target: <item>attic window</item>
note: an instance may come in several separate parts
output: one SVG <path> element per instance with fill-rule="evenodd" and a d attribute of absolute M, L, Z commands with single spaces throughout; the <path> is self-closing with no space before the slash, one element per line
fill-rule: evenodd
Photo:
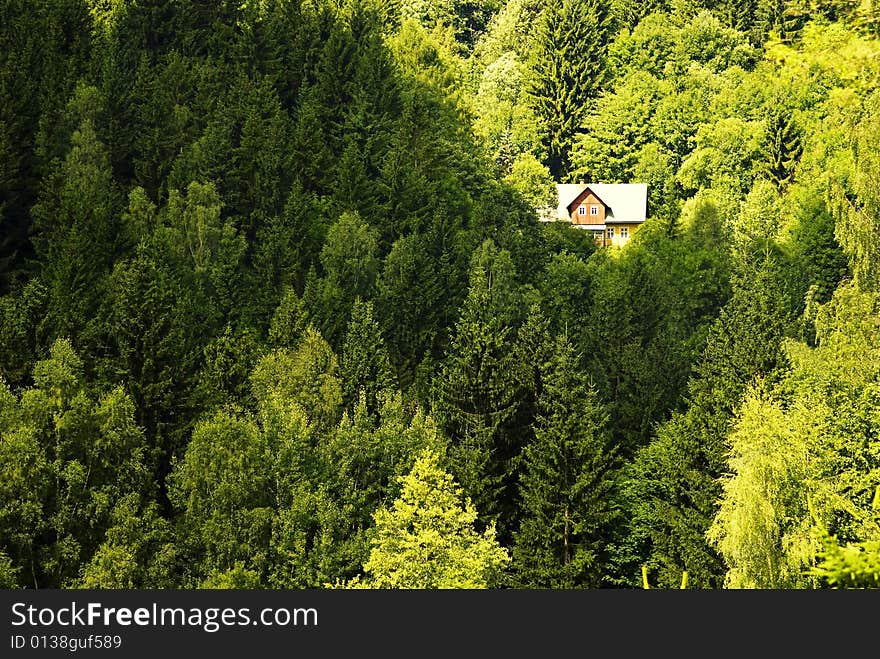
<path fill-rule="evenodd" d="M 579 206 L 578 211 L 578 215 L 581 216 L 585 216 L 586 214 L 586 210 L 584 206 Z"/>
<path fill-rule="evenodd" d="M 599 207 L 596 205 L 591 205 L 590 208 L 590 215 L 593 216 L 598 216 L 599 214 Z"/>

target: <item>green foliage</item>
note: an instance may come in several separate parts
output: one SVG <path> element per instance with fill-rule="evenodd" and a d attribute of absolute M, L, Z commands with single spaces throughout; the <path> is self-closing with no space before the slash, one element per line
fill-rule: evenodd
<path fill-rule="evenodd" d="M 591 277 L 581 271 L 563 292 L 576 298 L 586 288 L 587 297 L 569 304 L 587 314 L 579 321 L 572 315 L 573 325 L 557 327 L 557 332 L 568 331 L 583 357 L 584 368 L 593 378 L 603 399 L 608 402 L 615 442 L 627 457 L 650 440 L 656 424 L 664 420 L 669 410 L 677 409 L 683 400 L 687 381 L 703 347 L 709 328 L 729 296 L 730 263 L 726 253 L 729 238 L 716 207 L 710 203 L 700 203 L 683 214 L 681 225 L 675 225 L 672 239 L 669 225 L 646 222 L 634 239 L 619 255 L 609 258 L 606 250 L 600 250 L 590 259 Z M 584 328 L 576 334 L 572 326 Z"/>
<path fill-rule="evenodd" d="M 793 274 L 806 279 L 805 283 L 801 285 L 801 290 L 808 290 L 811 286 L 815 287 L 814 297 L 818 303 L 827 302 L 838 285 L 847 275 L 849 271 L 847 259 L 835 237 L 835 223 L 830 211 L 816 190 L 808 187 L 789 196 L 789 203 L 795 206 L 795 222 L 790 229 L 792 249 Z"/>
<path fill-rule="evenodd" d="M 666 13 L 653 12 L 645 16 L 634 26 L 622 29 L 619 35 L 609 46 L 609 63 L 613 70 L 620 72 L 629 72 L 642 71 L 658 78 L 663 74 L 666 64 L 674 51 L 678 29 L 670 20 Z M 625 24 L 631 21 L 632 11 L 626 17 L 617 19 Z M 642 8 L 650 3 L 638 3 Z M 621 4 L 627 0 L 619 0 Z"/>
<path fill-rule="evenodd" d="M 52 337 L 69 336 L 75 339 L 94 332 L 94 320 L 101 295 L 101 286 L 112 265 L 114 258 L 121 249 L 118 217 L 120 198 L 113 179 L 107 152 L 97 136 L 91 120 L 86 117 L 72 136 L 70 150 L 51 178 L 51 182 L 33 210 L 35 249 L 44 262 L 42 273 L 48 292 L 45 332 Z"/>
<path fill-rule="evenodd" d="M 271 474 L 264 469 L 271 449 L 267 437 L 252 420 L 229 411 L 220 411 L 196 425 L 184 457 L 172 474 L 169 495 L 176 507 L 184 511 L 183 525 L 188 528 L 186 534 L 204 556 L 199 566 L 201 570 L 228 569 L 234 567 L 237 561 L 248 560 L 248 564 L 262 567 L 265 563 L 273 513 L 272 502 Z"/>
<path fill-rule="evenodd" d="M 121 499 L 111 513 L 112 524 L 107 530 L 105 539 L 88 562 L 84 566 L 77 587 L 98 589 L 172 588 L 176 585 L 180 566 L 178 562 L 179 552 L 172 526 L 162 515 L 156 503 L 141 505 L 135 496 L 129 495 Z"/>
<path fill-rule="evenodd" d="M 612 511 L 612 492 L 611 453 L 606 428 L 607 418 L 602 409 L 595 390 L 577 370 L 577 362 L 572 345 L 563 337 L 556 340 L 551 361 L 543 366 L 541 395 L 538 400 L 534 442 L 524 447 L 521 491 L 523 512 L 520 530 L 515 535 L 512 566 L 519 586 L 535 588 L 597 587 L 601 585 L 606 556 L 605 540 Z"/>
<path fill-rule="evenodd" d="M 250 400 L 250 374 L 256 362 L 263 353 L 262 348 L 252 330 L 234 332 L 228 324 L 223 333 L 205 346 L 203 365 L 199 372 L 198 381 L 194 387 L 193 396 L 197 401 L 196 405 L 203 409 L 212 409 L 226 403 L 244 404 Z"/>
<path fill-rule="evenodd" d="M 766 144 L 769 158 L 765 168 L 766 175 L 780 188 L 790 183 L 794 175 L 795 167 L 803 149 L 801 132 L 794 121 L 792 116 L 786 116 L 782 108 L 776 107 L 770 111 L 767 120 Z"/>
<path fill-rule="evenodd" d="M 678 587 L 684 571 L 691 586 L 872 586 L 876 537 L 876 323 L 880 50 L 876 2 L 749 0 L 550 0 L 173 2 L 97 0 L 6 1 L 0 13 L 0 586 L 119 588 L 311 588 L 345 583 L 477 586 L 638 586 L 640 570 L 660 587 Z M 623 249 L 598 248 L 589 231 L 537 220 L 556 204 L 553 183 L 577 180 L 648 183 L 648 219 Z M 472 502 L 446 497 L 454 529 L 443 539 L 422 529 L 453 563 L 424 562 L 395 544 L 394 517 L 431 488 L 402 486 L 421 454 L 420 475 L 448 494 L 446 468 Z"/>
<path fill-rule="evenodd" d="M 876 291 L 880 285 L 877 277 L 880 254 L 880 242 L 878 238 L 878 218 L 880 214 L 880 197 L 876 183 L 880 170 L 880 158 L 877 143 L 878 127 L 880 123 L 880 97 L 875 92 L 866 103 L 864 115 L 858 119 L 852 143 L 852 169 L 846 188 L 837 183 L 833 189 L 836 222 L 835 235 L 849 258 L 855 280 L 866 290 Z"/>
<path fill-rule="evenodd" d="M 530 153 L 525 153 L 517 156 L 511 166 L 510 173 L 503 179 L 507 183 L 523 197 L 530 205 L 536 209 L 552 208 L 556 200 L 556 191 L 548 169 L 544 166 Z"/>
<path fill-rule="evenodd" d="M 726 26 L 710 12 L 705 10 L 698 13 L 688 25 L 681 31 L 681 40 L 677 45 L 676 52 L 677 66 L 682 67 L 689 61 L 697 62 L 712 71 L 718 72 L 736 66 L 749 69 L 757 62 L 760 54 L 749 44 L 745 35 L 737 30 L 738 25 Z M 748 11 L 741 10 L 734 15 L 749 20 Z M 744 0 L 747 4 L 754 0 Z"/>
<path fill-rule="evenodd" d="M 268 338 L 270 345 L 277 348 L 283 347 L 292 349 L 297 347 L 303 339 L 309 326 L 309 315 L 303 302 L 292 288 L 288 288 L 284 293 L 271 319 Z"/>
<path fill-rule="evenodd" d="M 380 262 L 377 257 L 377 233 L 355 213 L 344 213 L 330 228 L 320 255 L 321 263 L 326 274 L 323 278 L 311 280 L 304 293 L 304 299 L 319 331 L 334 345 L 341 345 L 345 328 L 344 320 L 349 314 L 356 298 L 367 299 L 372 297 Z"/>
<path fill-rule="evenodd" d="M 679 580 L 682 570 L 686 570 L 693 585 L 703 588 L 722 586 L 724 572 L 722 559 L 706 541 L 705 535 L 716 513 L 721 493 L 719 479 L 726 470 L 728 430 L 747 387 L 758 378 L 766 384 L 775 382 L 786 362 L 780 344 L 788 324 L 785 301 L 774 282 L 775 268 L 768 263 L 734 287 L 733 295 L 712 327 L 703 353 L 689 386 L 689 404 L 686 412 L 673 414 L 671 419 L 660 427 L 651 443 L 639 451 L 631 465 L 623 485 L 626 509 L 630 519 L 627 542 L 635 545 L 634 552 L 649 559 L 638 561 L 648 566 L 661 587 L 673 587 Z M 636 566 L 629 564 L 627 577 L 634 580 Z"/>
<path fill-rule="evenodd" d="M 860 293 L 852 286 L 841 286 L 816 315 L 816 348 L 792 342 L 786 346 L 792 369 L 769 396 L 747 395 L 729 438 L 731 451 L 727 462 L 731 475 L 724 480 L 723 498 L 708 538 L 718 545 L 728 567 L 726 581 L 730 586 L 775 588 L 815 586 L 817 577 L 836 585 L 859 585 L 864 575 L 847 580 L 839 571 L 849 560 L 860 561 L 858 548 L 841 549 L 828 536 L 829 532 L 850 544 L 874 542 L 879 531 L 874 503 L 877 485 L 878 454 L 870 439 L 876 435 L 877 396 L 875 379 L 880 363 L 877 334 L 878 310 L 876 295 Z M 813 571 L 818 555 L 823 554 L 822 566 Z"/>
<path fill-rule="evenodd" d="M 529 155 L 541 154 L 541 130 L 536 115 L 527 100 L 528 69 L 515 52 L 507 51 L 486 67 L 482 74 L 477 92 L 474 99 L 474 130 L 484 143 L 489 154 L 505 173 L 512 174 L 515 164 Z"/>
<path fill-rule="evenodd" d="M 480 534 L 475 528 L 477 514 L 469 499 L 462 500 L 461 487 L 439 466 L 439 454 L 428 449 L 419 454 L 411 472 L 401 479 L 402 491 L 391 507 L 381 509 L 375 514 L 376 527 L 369 559 L 364 565 L 365 581 L 353 585 L 374 588 L 436 588 L 440 589 L 463 588 L 471 589 L 491 587 L 498 573 L 509 561 L 508 552 L 497 544 L 493 524 Z"/>
<path fill-rule="evenodd" d="M 672 86 L 646 73 L 633 73 L 612 92 L 604 95 L 603 101 L 591 116 L 583 121 L 586 130 L 577 137 L 571 157 L 575 175 L 585 181 L 630 182 L 634 180 L 634 170 L 637 164 L 640 149 L 657 137 L 652 117 L 660 100 L 672 93 Z"/>
<path fill-rule="evenodd" d="M 810 486 L 809 454 L 822 425 L 819 419 L 825 415 L 796 405 L 784 411 L 771 402 L 748 396 L 740 409 L 735 427 L 729 437 L 731 452 L 727 460 L 729 468 L 735 475 L 724 482 L 722 503 L 708 534 L 709 540 L 717 545 L 728 567 L 724 585 L 735 588 L 794 588 L 809 585 L 803 574 L 816 551 L 806 537 L 806 492 Z"/>
<path fill-rule="evenodd" d="M 329 579 L 333 575 L 350 577 L 360 574 L 370 552 L 370 537 L 374 530 L 374 512 L 400 495 L 402 478 L 412 469 L 418 454 L 427 449 L 443 453 L 447 445 L 432 419 L 419 410 L 411 411 L 403 404 L 400 394 L 386 394 L 381 397 L 378 414 L 369 414 L 363 396 L 351 416 L 345 415 L 338 428 L 320 448 L 325 471 L 325 492 L 334 505 L 335 513 L 327 533 L 327 545 L 322 552 L 323 573 Z"/>
<path fill-rule="evenodd" d="M 471 48 L 483 32 L 492 15 L 503 3 L 499 0 L 454 0 L 450 2 L 443 2 L 439 0 L 399 0 L 401 17 L 418 20 L 428 28 L 438 25 L 451 27 L 457 40 L 466 48 Z"/>
<path fill-rule="evenodd" d="M 251 376 L 254 398 L 258 401 L 267 400 L 271 392 L 278 392 L 286 398 L 299 404 L 312 422 L 322 428 L 329 428 L 337 423 L 342 402 L 342 386 L 338 374 L 338 362 L 336 356 L 317 331 L 309 327 L 296 349 L 278 348 L 259 360 Z"/>
<path fill-rule="evenodd" d="M 880 571 L 880 540 L 868 540 L 862 543 L 849 543 L 845 546 L 840 546 L 835 538 L 825 533 L 821 536 L 822 546 L 820 554 L 821 560 L 813 570 L 813 574 L 832 588 L 877 588 Z"/>
<path fill-rule="evenodd" d="M 19 585 L 61 588 L 74 585 L 81 562 L 91 558 L 113 521 L 113 510 L 127 497 L 146 502 L 152 490 L 150 462 L 143 430 L 136 424 L 134 404 L 120 386 L 98 397 L 90 395 L 83 380 L 82 363 L 68 341 L 60 339 L 53 344 L 49 358 L 36 363 L 33 374 L 34 386 L 15 396 L 3 383 L 0 389 L 0 446 L 3 475 L 0 491 L 0 518 L 3 528 L 0 542 L 18 570 Z"/>
<path fill-rule="evenodd" d="M 86 4 L 75 0 L 54 0 L 36 5 L 20 0 L 5 2 L 0 11 L 0 143 L 0 294 L 6 294 L 12 286 L 25 283 L 30 270 L 26 263 L 35 255 L 29 239 L 32 232 L 31 209 L 39 196 L 40 179 L 51 165 L 50 160 L 54 153 L 44 160 L 40 151 L 40 143 L 59 123 L 68 99 L 81 75 L 85 72 L 91 54 L 90 23 Z"/>
<path fill-rule="evenodd" d="M 566 179 L 571 169 L 570 153 L 575 135 L 590 110 L 590 103 L 599 95 L 606 77 L 606 53 L 612 34 L 611 18 L 607 5 L 596 0 L 550 0 L 543 9 L 535 38 L 534 57 L 530 64 L 532 72 L 528 91 L 535 114 L 541 123 L 544 161 L 556 181 Z"/>
<path fill-rule="evenodd" d="M 390 361 L 378 323 L 374 320 L 372 303 L 356 299 L 354 304 L 343 347 L 340 365 L 340 377 L 343 383 L 344 397 L 344 404 L 347 409 L 352 409 L 362 394 L 367 408 L 372 411 L 377 409 L 381 394 L 394 390 L 394 384 Z"/>
<path fill-rule="evenodd" d="M 696 133 L 696 148 L 682 164 L 677 177 L 685 189 L 695 192 L 701 188 L 714 187 L 729 187 L 736 193 L 743 193 L 751 187 L 754 167 L 761 155 L 761 141 L 763 134 L 761 125 L 756 122 L 746 122 L 735 117 L 729 117 L 718 121 L 713 125 L 704 124 Z"/>
<path fill-rule="evenodd" d="M 45 315 L 47 289 L 40 278 L 34 278 L 17 294 L 0 297 L 0 377 L 12 386 L 24 383 L 29 376 L 31 368 L 36 356 L 38 341 L 38 328 L 40 321 Z"/>
<path fill-rule="evenodd" d="M 484 514 L 499 514 L 498 491 L 509 472 L 506 462 L 519 452 L 506 426 L 515 416 L 518 404 L 520 374 L 523 366 L 511 348 L 519 322 L 520 298 L 509 253 L 498 249 L 488 240 L 473 254 L 470 289 L 461 312 L 446 360 L 435 383 L 437 387 L 435 407 L 438 419 L 452 441 L 448 462 L 467 493 Z"/>
<path fill-rule="evenodd" d="M 376 312 L 389 348 L 390 356 L 397 380 L 404 387 L 412 383 L 419 363 L 433 353 L 443 322 L 445 312 L 442 277 L 439 263 L 430 255 L 426 240 L 416 234 L 398 239 L 385 259 L 377 285 Z"/>

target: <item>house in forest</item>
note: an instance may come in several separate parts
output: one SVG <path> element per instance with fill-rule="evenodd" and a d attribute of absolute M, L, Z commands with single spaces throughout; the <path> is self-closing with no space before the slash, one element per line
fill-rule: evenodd
<path fill-rule="evenodd" d="M 624 184 L 586 183 L 557 184 L 558 207 L 543 214 L 542 221 L 565 221 L 580 229 L 591 231 L 598 245 L 603 246 L 621 246 L 626 244 L 647 218 L 647 184 L 640 183 Z"/>

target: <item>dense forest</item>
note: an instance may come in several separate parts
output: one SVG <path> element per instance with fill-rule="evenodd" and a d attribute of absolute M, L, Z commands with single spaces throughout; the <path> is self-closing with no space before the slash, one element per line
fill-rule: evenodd
<path fill-rule="evenodd" d="M 865 0 L 1 0 L 0 5 L 0 588 L 663 588 L 860 588 L 880 585 L 880 3 Z M 538 210 L 555 202 L 555 182 L 648 183 L 648 220 L 625 247 L 597 247 L 588 233 L 561 222 L 539 222 Z"/>

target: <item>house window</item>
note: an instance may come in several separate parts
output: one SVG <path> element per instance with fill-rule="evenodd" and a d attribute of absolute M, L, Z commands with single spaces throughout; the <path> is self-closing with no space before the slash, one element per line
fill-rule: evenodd
<path fill-rule="evenodd" d="M 613 227 L 609 227 L 608 229 L 607 227 L 607 236 L 609 239 L 613 239 L 615 234 L 614 228 Z"/>
<path fill-rule="evenodd" d="M 599 214 L 599 207 L 596 205 L 591 205 L 590 208 L 590 215 L 593 216 L 598 216 Z"/>
<path fill-rule="evenodd" d="M 585 216 L 586 214 L 586 210 L 584 206 L 580 206 L 578 209 L 578 215 L 581 216 Z"/>
<path fill-rule="evenodd" d="M 620 230 L 620 235 L 621 239 L 627 240 L 628 238 L 629 231 L 628 227 L 622 227 Z"/>

